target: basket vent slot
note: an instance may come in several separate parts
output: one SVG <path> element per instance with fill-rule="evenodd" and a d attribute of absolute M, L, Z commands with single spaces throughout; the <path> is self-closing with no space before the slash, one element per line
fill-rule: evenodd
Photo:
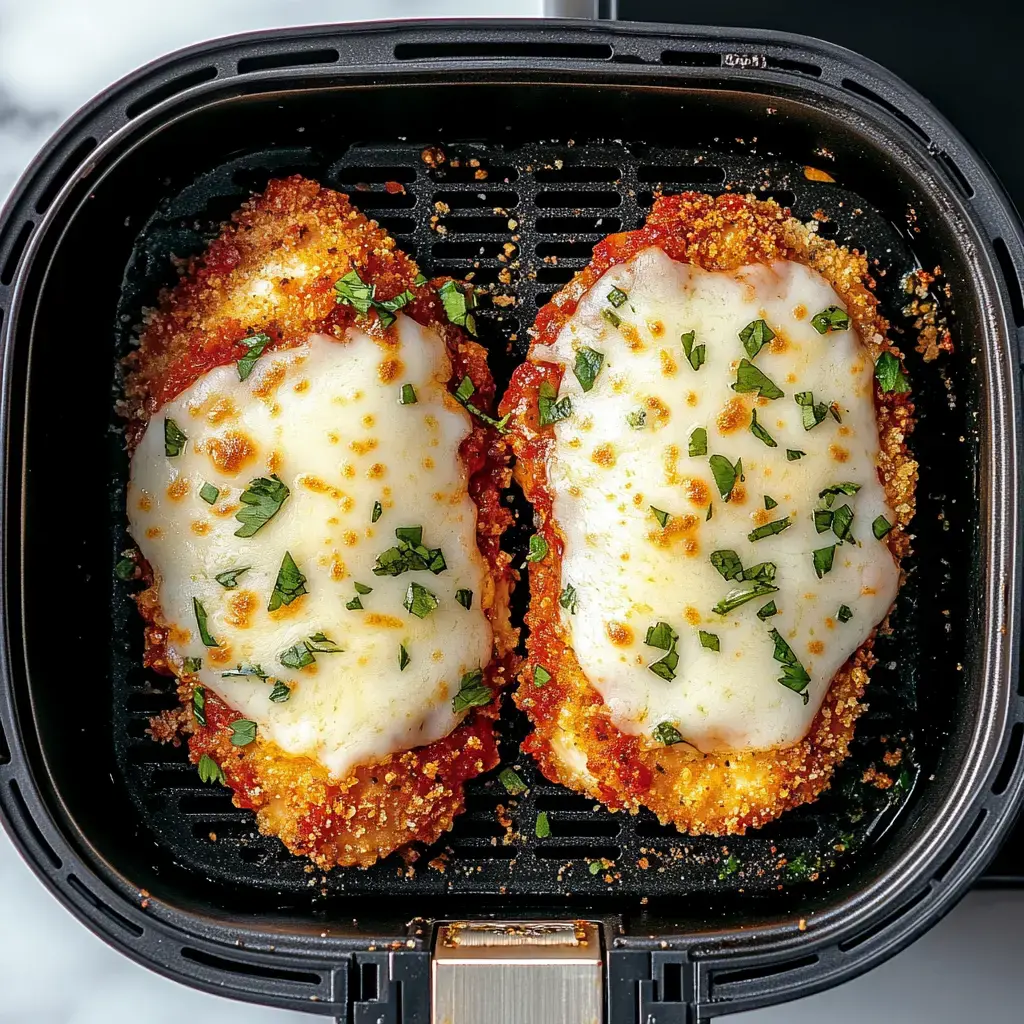
<path fill-rule="evenodd" d="M 644 164 L 637 169 L 637 181 L 645 183 L 721 184 L 726 181 L 726 173 L 724 168 L 712 165 L 703 165 L 677 166 Z"/>
<path fill-rule="evenodd" d="M 819 956 L 813 954 L 802 957 L 756 967 L 752 967 L 730 971 L 717 971 L 713 973 L 711 981 L 712 992 L 716 992 L 720 988 L 764 979 L 814 966 L 819 962 Z"/>
<path fill-rule="evenodd" d="M 1006 283 L 1016 326 L 1024 326 L 1024 295 L 1022 291 L 1021 282 L 1016 271 L 1005 241 L 1001 238 L 994 238 L 993 245 L 999 265 Z"/>
<path fill-rule="evenodd" d="M 324 49 L 288 51 L 245 58 L 238 61 L 237 68 L 239 75 L 256 71 L 336 63 L 340 56 L 339 51 L 332 48 L 322 48 Z"/>
<path fill-rule="evenodd" d="M 1001 795 L 1007 787 L 1020 759 L 1022 744 L 1024 740 L 1024 724 L 1018 722 L 1013 727 L 1008 745 L 1002 763 L 991 790 L 994 795 Z"/>
<path fill-rule="evenodd" d="M 936 154 L 945 167 L 950 173 L 964 195 L 969 199 L 975 195 L 975 190 L 960 168 L 947 152 L 941 151 Z"/>
<path fill-rule="evenodd" d="M 615 54 L 610 44 L 562 43 L 558 42 L 544 43 L 462 41 L 456 42 L 422 43 L 402 43 L 395 46 L 394 53 L 396 60 L 427 60 L 453 58 L 464 59 L 523 57 L 528 58 L 588 60 L 611 60 Z"/>
<path fill-rule="evenodd" d="M 195 86 L 211 80 L 217 77 L 218 69 L 214 66 L 207 66 L 177 77 L 155 88 L 126 107 L 126 117 L 130 120 L 177 94 Z"/>
<path fill-rule="evenodd" d="M 877 923 L 849 939 L 839 943 L 840 952 L 848 952 L 887 929 L 932 894 L 930 885 L 905 902 L 897 909 Z"/>
<path fill-rule="evenodd" d="M 821 67 L 812 63 L 786 58 L 767 56 L 766 61 L 768 67 L 772 69 L 790 71 L 814 77 L 820 77 L 822 73 Z"/>
<path fill-rule="evenodd" d="M 969 845 L 980 828 L 988 812 L 983 808 L 977 816 L 962 838 L 936 871 L 934 876 L 936 881 L 941 882 L 957 862 L 964 851 Z"/>
<path fill-rule="evenodd" d="M 542 860 L 558 860 L 565 861 L 583 859 L 617 861 L 621 855 L 621 850 L 619 846 L 575 845 L 553 845 L 551 846 L 540 846 L 535 849 L 535 856 Z"/>
<path fill-rule="evenodd" d="M 10 763 L 11 758 L 10 753 L 3 730 L 2 723 L 0 723 L 0 765 L 4 765 Z M 3 311 L 0 309 L 0 327 L 2 327 L 3 317 Z"/>
<path fill-rule="evenodd" d="M 535 201 L 538 208 L 613 208 L 621 205 L 622 199 L 621 194 L 617 191 L 596 191 L 560 190 L 558 191 L 543 191 L 537 194 Z"/>
<path fill-rule="evenodd" d="M 519 203 L 519 195 L 513 191 L 487 191 L 446 190 L 434 192 L 432 202 L 443 202 L 451 209 L 492 209 L 496 207 L 503 209 L 512 209 Z"/>
<path fill-rule="evenodd" d="M 54 870 L 59 870 L 62 866 L 62 861 L 43 835 L 31 814 L 24 800 L 16 781 L 12 779 L 9 784 L 13 802 L 18 814 L 22 820 L 22 824 L 29 833 L 44 856 Z"/>
<path fill-rule="evenodd" d="M 97 142 L 96 138 L 88 137 L 80 142 L 64 159 L 36 201 L 35 209 L 38 214 L 44 213 L 53 200 L 88 154 L 96 148 Z"/>
<path fill-rule="evenodd" d="M 675 66 L 698 67 L 720 67 L 722 60 L 721 54 L 717 53 L 693 52 L 688 52 L 672 50 L 666 50 L 661 53 L 661 62 L 666 65 Z"/>
<path fill-rule="evenodd" d="M 143 928 L 125 918 L 103 902 L 87 889 L 85 885 L 74 874 L 67 875 L 67 883 L 79 896 L 111 921 L 136 938 L 140 938 L 144 933 Z"/>
<path fill-rule="evenodd" d="M 287 969 L 249 962 L 241 962 L 225 958 L 200 950 L 189 947 L 182 947 L 181 956 L 185 959 L 215 970 L 240 975 L 286 981 L 299 984 L 320 986 L 322 982 L 321 976 L 315 973 Z"/>
<path fill-rule="evenodd" d="M 360 165 L 340 169 L 333 176 L 336 183 L 353 187 L 363 183 L 384 183 L 391 181 L 407 184 L 416 181 L 416 172 L 414 168 L 407 166 L 382 166 Z"/>
<path fill-rule="evenodd" d="M 15 239 L 0 274 L 0 285 L 9 285 L 13 279 L 20 259 L 26 247 L 35 225 L 31 220 L 23 225 Z"/>
<path fill-rule="evenodd" d="M 888 111 L 927 143 L 930 139 L 923 128 L 896 106 L 856 80 L 844 78 L 841 83 L 843 88 L 872 102 Z"/>
<path fill-rule="evenodd" d="M 538 168 L 534 173 L 535 180 L 540 183 L 572 183 L 615 182 L 620 178 L 622 173 L 620 167 L 568 166 L 563 165 L 561 168 L 555 167 Z"/>

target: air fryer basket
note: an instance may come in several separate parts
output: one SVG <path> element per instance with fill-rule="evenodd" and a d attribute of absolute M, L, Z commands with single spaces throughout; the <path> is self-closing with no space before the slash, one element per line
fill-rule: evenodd
<path fill-rule="evenodd" d="M 113 944 L 167 975 L 233 996 L 357 1020 L 386 1011 L 394 1021 L 426 1020 L 431 943 L 437 920 L 582 918 L 602 924 L 609 1022 L 733 1012 L 833 985 L 889 955 L 937 920 L 976 875 L 1011 821 L 1022 784 L 1023 701 L 1017 689 L 1019 348 L 1023 319 L 1020 228 L 986 169 L 927 105 L 884 71 L 838 48 L 778 34 L 520 22 L 368 25 L 262 34 L 203 45 L 148 67 L 103 95 L 64 128 L 22 181 L 0 224 L 0 321 L 4 334 L 4 675 L 0 698 L 0 812 L 26 857 L 62 901 Z M 503 764 L 513 764 L 532 788 L 511 800 L 493 773 L 471 784 L 456 829 L 411 866 L 395 855 L 371 869 L 312 872 L 231 805 L 227 791 L 201 786 L 182 749 L 156 746 L 143 735 L 150 715 L 174 703 L 168 682 L 141 669 L 141 625 L 111 566 L 124 546 L 126 457 L 115 416 L 115 360 L 126 352 L 144 308 L 175 275 L 172 259 L 199 253 L 231 211 L 270 178 L 297 171 L 347 192 L 432 274 L 449 273 L 516 299 L 515 306 L 485 303 L 481 333 L 500 387 L 525 352 L 535 310 L 584 263 L 601 236 L 640 225 L 656 189 L 742 190 L 773 197 L 831 237 L 869 252 L 882 301 L 909 357 L 920 422 L 911 444 L 921 466 L 914 554 L 874 676 L 852 756 L 822 800 L 746 837 L 687 839 L 646 816 L 614 815 L 543 779 L 517 748 L 526 724 L 510 706 L 501 717 Z M 932 295 L 951 331 L 956 352 L 926 366 L 915 353 L 904 275 L 942 266 Z M 890 748 L 904 752 L 892 788 L 882 791 L 862 778 Z M 509 549 L 521 552 L 531 523 L 522 504 Z M 533 836 L 538 811 L 549 813 L 551 837 Z M 828 171 L 835 183 L 807 178 L 806 165 Z M 444 152 L 443 164 L 421 158 L 426 146 Z"/>

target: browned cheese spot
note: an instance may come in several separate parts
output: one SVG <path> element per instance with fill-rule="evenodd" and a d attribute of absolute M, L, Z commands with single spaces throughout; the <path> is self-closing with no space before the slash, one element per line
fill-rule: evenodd
<path fill-rule="evenodd" d="M 208 438 L 196 445 L 197 450 L 207 455 L 218 470 L 228 475 L 234 475 L 244 466 L 256 458 L 256 447 L 253 441 L 245 434 L 235 431 L 229 431 L 222 435 Z"/>
<path fill-rule="evenodd" d="M 835 462 L 844 463 L 849 460 L 850 454 L 846 448 L 836 444 L 830 444 L 829 449 L 829 455 Z"/>
<path fill-rule="evenodd" d="M 188 479 L 182 476 L 178 476 L 168 487 L 166 493 L 168 498 L 173 501 L 179 501 L 189 492 L 189 484 Z"/>
<path fill-rule="evenodd" d="M 404 365 L 400 359 L 396 357 L 386 357 L 380 364 L 378 368 L 378 376 L 382 384 L 388 384 L 393 382 L 400 377 L 404 369 Z"/>
<path fill-rule="evenodd" d="M 614 646 L 625 647 L 630 646 L 634 640 L 634 636 L 630 627 L 624 624 L 614 621 L 605 623 L 606 633 Z"/>
<path fill-rule="evenodd" d="M 203 536 L 209 533 L 210 527 L 209 523 L 204 520 L 194 520 L 191 524 L 191 528 L 192 532 L 199 536 Z"/>
<path fill-rule="evenodd" d="M 604 443 L 596 447 L 593 452 L 591 458 L 594 463 L 603 468 L 610 468 L 614 466 L 616 462 L 616 453 L 612 444 L 608 443 Z"/>
<path fill-rule="evenodd" d="M 751 421 L 751 414 L 745 403 L 741 397 L 737 396 L 730 399 L 719 413 L 716 420 L 719 432 L 724 435 L 747 427 Z"/>
<path fill-rule="evenodd" d="M 248 590 L 239 590 L 230 593 L 227 599 L 228 610 L 226 616 L 226 621 L 231 625 L 241 629 L 249 628 L 252 623 L 252 618 L 259 605 L 259 598 L 257 594 Z"/>

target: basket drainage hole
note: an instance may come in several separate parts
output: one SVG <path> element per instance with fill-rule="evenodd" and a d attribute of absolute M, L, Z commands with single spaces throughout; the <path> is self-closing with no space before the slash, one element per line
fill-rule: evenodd
<path fill-rule="evenodd" d="M 365 963 L 361 965 L 360 989 L 361 993 L 361 1001 L 368 1002 L 372 1002 L 378 1000 L 378 966 L 373 963 Z"/>

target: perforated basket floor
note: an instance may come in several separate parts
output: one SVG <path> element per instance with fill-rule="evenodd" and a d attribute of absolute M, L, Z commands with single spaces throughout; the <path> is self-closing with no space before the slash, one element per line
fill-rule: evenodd
<path fill-rule="evenodd" d="M 907 798 L 930 751 L 914 747 L 915 732 L 941 738 L 941 728 L 920 729 L 927 707 L 917 707 L 917 683 L 949 660 L 961 644 L 958 600 L 941 560 L 910 561 L 906 582 L 891 620 L 895 636 L 878 637 L 868 713 L 860 721 L 852 754 L 824 798 L 742 838 L 688 838 L 658 824 L 652 815 L 614 815 L 585 798 L 545 781 L 517 747 L 528 725 L 507 699 L 500 724 L 503 758 L 530 787 L 528 793 L 510 798 L 494 772 L 467 786 L 467 808 L 452 832 L 411 864 L 396 854 L 369 870 L 314 871 L 275 840 L 257 834 L 253 815 L 233 808 L 228 790 L 202 785 L 183 748 L 156 745 L 145 735 L 150 715 L 175 704 L 170 682 L 141 669 L 141 625 L 125 587 L 115 593 L 113 726 L 118 765 L 146 830 L 183 866 L 205 877 L 278 891 L 290 901 L 337 893 L 422 895 L 446 893 L 574 897 L 577 904 L 616 897 L 631 904 L 662 893 L 761 891 L 814 882 L 850 862 L 880 837 Z M 529 144 L 509 148 L 473 143 L 444 145 L 445 163 L 431 168 L 420 156 L 428 142 L 352 145 L 334 159 L 310 148 L 246 153 L 167 199 L 141 232 L 127 272 L 117 327 L 119 351 L 126 352 L 142 310 L 175 275 L 171 258 L 198 254 L 239 204 L 271 177 L 298 171 L 351 194 L 355 204 L 387 228 L 428 274 L 469 278 L 492 294 L 515 296 L 514 306 L 484 302 L 480 330 L 500 389 L 526 350 L 528 329 L 539 307 L 589 259 L 591 249 L 605 234 L 640 226 L 656 190 L 750 191 L 775 198 L 803 220 L 817 219 L 820 232 L 873 257 L 879 296 L 892 322 L 905 325 L 903 277 L 917 267 L 911 225 L 873 210 L 864 200 L 834 183 L 807 180 L 803 168 L 752 152 L 664 149 L 619 143 Z M 913 444 L 922 465 L 933 460 L 960 430 L 950 404 L 950 385 L 937 373 L 916 392 L 919 415 L 930 422 Z M 922 550 L 961 534 L 955 495 L 920 489 L 916 528 Z M 113 522 L 123 523 L 125 458 L 117 447 L 111 493 Z M 530 531 L 529 510 L 519 504 L 520 525 L 507 537 L 510 548 L 520 552 Z M 875 765 L 896 781 L 886 792 L 861 779 Z M 928 594 L 927 608 L 954 609 L 940 621 L 927 621 L 917 595 Z M 539 811 L 547 812 L 551 835 L 539 840 L 534 829 Z M 899 748 L 904 758 L 897 768 L 883 768 L 882 754 Z M 130 543 L 120 527 L 110 541 L 114 556 Z M 385 182 L 401 182 L 404 191 L 385 190 Z"/>

